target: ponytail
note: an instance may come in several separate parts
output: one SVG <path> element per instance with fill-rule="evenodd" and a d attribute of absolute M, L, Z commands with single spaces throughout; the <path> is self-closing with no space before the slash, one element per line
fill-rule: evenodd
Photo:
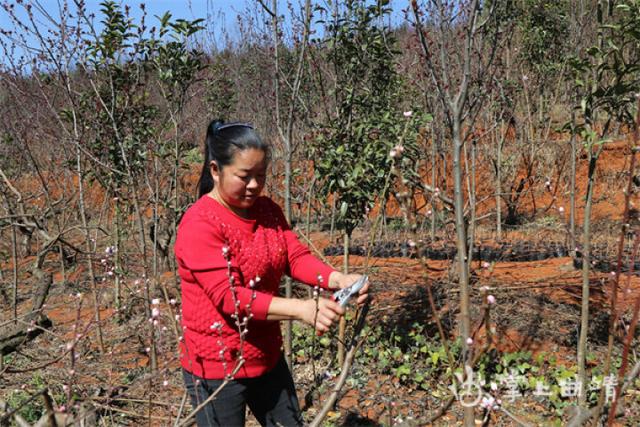
<path fill-rule="evenodd" d="M 204 147 L 204 161 L 199 181 L 198 182 L 198 198 L 199 198 L 208 193 L 214 188 L 214 181 L 211 172 L 211 161 L 214 160 L 211 155 L 210 142 L 213 138 L 213 135 L 224 122 L 220 118 L 215 120 L 211 121 L 208 127 Z"/>

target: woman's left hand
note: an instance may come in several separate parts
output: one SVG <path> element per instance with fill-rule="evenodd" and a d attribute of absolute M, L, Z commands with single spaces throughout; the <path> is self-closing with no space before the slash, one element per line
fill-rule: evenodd
<path fill-rule="evenodd" d="M 336 290 L 346 288 L 350 286 L 363 276 L 359 274 L 344 274 L 337 271 L 333 271 L 329 277 L 329 281 L 328 285 L 329 289 Z M 365 303 L 369 297 L 369 281 L 367 281 L 364 286 L 360 289 L 357 301 L 358 305 L 361 305 Z"/>

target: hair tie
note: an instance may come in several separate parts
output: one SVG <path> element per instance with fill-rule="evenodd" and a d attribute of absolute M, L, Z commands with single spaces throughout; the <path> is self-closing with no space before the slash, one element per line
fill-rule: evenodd
<path fill-rule="evenodd" d="M 211 123 L 211 130 L 212 134 L 217 135 L 223 130 L 230 128 L 237 127 L 245 127 L 253 130 L 254 128 L 251 123 L 243 122 L 231 122 L 225 123 L 221 120 L 217 120 Z"/>
<path fill-rule="evenodd" d="M 220 130 L 224 125 L 224 121 L 222 120 L 216 120 L 211 123 L 211 128 L 212 134 L 218 134 Z"/>

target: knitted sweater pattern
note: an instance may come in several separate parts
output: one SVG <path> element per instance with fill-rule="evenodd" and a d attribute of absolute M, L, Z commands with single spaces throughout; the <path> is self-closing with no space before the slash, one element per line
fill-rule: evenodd
<path fill-rule="evenodd" d="M 223 378 L 230 374 L 240 359 L 244 360 L 243 367 L 236 373 L 235 378 L 260 376 L 273 368 L 279 359 L 282 340 L 279 322 L 265 320 L 272 297 L 277 295 L 281 277 L 285 272 L 304 283 L 325 285 L 333 270 L 312 256 L 307 248 L 299 242 L 289 227 L 279 206 L 266 197 L 259 197 L 251 209 L 251 219 L 240 218 L 208 196 L 203 196 L 185 214 L 179 226 L 175 249 L 181 281 L 183 339 L 181 343 L 181 363 L 186 370 L 204 378 Z M 323 283 L 318 283 L 318 275 L 323 277 Z"/>

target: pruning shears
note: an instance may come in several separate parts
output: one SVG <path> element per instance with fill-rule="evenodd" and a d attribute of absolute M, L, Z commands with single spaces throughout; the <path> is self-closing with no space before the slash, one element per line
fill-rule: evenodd
<path fill-rule="evenodd" d="M 351 285 L 349 287 L 341 289 L 335 292 L 332 297 L 340 306 L 344 308 L 348 303 L 350 299 L 360 291 L 368 280 L 368 275 L 364 275 Z"/>

